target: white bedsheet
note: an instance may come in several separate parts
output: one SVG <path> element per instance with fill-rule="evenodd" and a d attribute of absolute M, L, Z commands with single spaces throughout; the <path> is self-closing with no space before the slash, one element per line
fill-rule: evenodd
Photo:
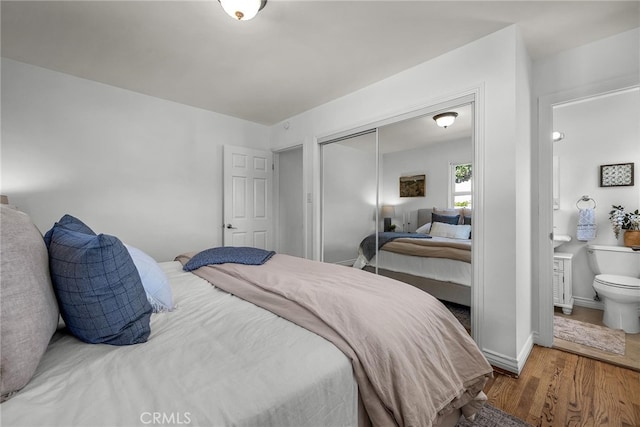
<path fill-rule="evenodd" d="M 170 279 L 178 308 L 170 313 L 152 314 L 151 335 L 148 343 L 123 347 L 86 344 L 60 331 L 55 335 L 31 382 L 18 394 L 0 406 L 1 426 L 149 426 L 157 425 L 230 426 L 357 426 L 357 389 L 350 361 L 328 341 L 273 314 L 215 288 L 195 275 L 183 272 L 179 262 L 160 263 Z"/>
<path fill-rule="evenodd" d="M 470 263 L 462 261 L 443 258 L 435 258 L 411 256 L 382 250 L 368 262 L 360 249 L 358 258 L 352 267 L 362 269 L 367 265 L 392 271 L 406 273 L 421 277 L 447 282 L 451 282 L 467 286 L 471 286 L 472 269 Z M 433 237 L 433 240 L 458 242 L 462 241 L 466 242 L 471 240 L 465 240 L 451 239 L 439 237 Z"/>
<path fill-rule="evenodd" d="M 374 266 L 377 264 L 379 268 L 411 274 L 415 276 L 425 277 L 431 279 L 461 284 L 466 286 L 470 286 L 472 273 L 471 264 L 467 262 L 442 258 L 430 258 L 405 255 L 381 250 L 378 255 L 373 257 L 368 265 Z"/>

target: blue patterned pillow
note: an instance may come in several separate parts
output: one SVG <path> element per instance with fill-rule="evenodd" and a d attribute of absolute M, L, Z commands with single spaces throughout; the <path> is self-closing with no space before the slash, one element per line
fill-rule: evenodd
<path fill-rule="evenodd" d="M 183 267 L 183 271 L 191 271 L 206 265 L 215 264 L 233 263 L 251 265 L 259 265 L 263 264 L 273 256 L 275 252 L 252 247 L 235 247 L 227 246 L 221 247 L 211 248 L 200 252 L 190 259 Z"/>
<path fill-rule="evenodd" d="M 460 215 L 451 216 L 441 215 L 433 213 L 432 214 L 432 222 L 439 222 L 447 224 L 457 225 L 458 224 L 460 219 Z"/>
<path fill-rule="evenodd" d="M 53 227 L 44 235 L 44 239 L 46 247 L 49 248 L 53 231 L 56 226 L 62 226 L 68 229 L 90 235 L 95 235 L 94 231 L 80 220 L 66 213 L 59 221 L 55 223 Z"/>
<path fill-rule="evenodd" d="M 127 345 L 145 342 L 150 334 L 149 322 L 152 309 L 148 301 L 139 275 L 129 253 L 121 241 L 115 237 L 102 234 L 95 236 L 67 229 L 63 226 L 54 226 L 51 236 L 49 252 L 50 271 L 61 314 L 70 332 L 81 340 L 90 343 L 103 343 L 115 345 Z"/>

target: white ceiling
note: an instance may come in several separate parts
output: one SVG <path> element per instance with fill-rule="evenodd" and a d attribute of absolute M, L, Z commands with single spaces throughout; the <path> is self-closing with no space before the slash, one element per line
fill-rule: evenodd
<path fill-rule="evenodd" d="M 411 150 L 445 142 L 466 139 L 472 148 L 472 107 L 470 103 L 445 110 L 459 113 L 454 123 L 446 128 L 439 127 L 433 119 L 435 114 L 430 114 L 419 116 L 378 127 L 377 145 L 375 133 L 368 132 L 363 134 L 359 132 L 353 137 L 340 137 L 339 144 L 370 153 L 378 152 L 382 154 Z"/>
<path fill-rule="evenodd" d="M 1 13 L 2 56 L 58 71 L 267 125 L 272 124 L 349 93 L 515 23 L 519 24 L 531 57 L 536 59 L 640 26 L 640 1 L 396 1 L 350 1 L 270 0 L 254 20 L 238 23 L 226 15 L 217 1 L 2 1 Z"/>
<path fill-rule="evenodd" d="M 432 115 L 427 115 L 387 125 L 379 128 L 380 152 L 386 153 L 409 150 L 433 144 L 463 139 L 468 139 L 471 148 L 472 126 L 472 112 L 471 103 L 446 110 L 459 113 L 454 123 L 446 128 L 442 128 L 436 125 Z"/>

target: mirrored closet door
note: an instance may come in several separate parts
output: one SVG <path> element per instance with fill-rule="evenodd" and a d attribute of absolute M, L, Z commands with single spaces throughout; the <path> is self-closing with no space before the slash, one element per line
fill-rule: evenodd
<path fill-rule="evenodd" d="M 471 263 L 471 247 L 473 212 L 473 103 L 465 104 L 383 125 L 371 130 L 326 141 L 321 145 L 322 177 L 322 261 L 342 264 L 391 277 L 418 287 L 444 301 L 459 304 L 462 311 L 466 310 L 466 327 L 470 330 L 471 283 L 473 274 Z M 450 113 L 454 120 L 446 128 L 438 125 L 433 118 L 441 113 Z"/>
<path fill-rule="evenodd" d="M 322 176 L 322 261 L 352 266 L 356 262 L 360 241 L 375 232 L 377 197 L 377 133 L 375 129 L 333 140 L 321 146 Z"/>

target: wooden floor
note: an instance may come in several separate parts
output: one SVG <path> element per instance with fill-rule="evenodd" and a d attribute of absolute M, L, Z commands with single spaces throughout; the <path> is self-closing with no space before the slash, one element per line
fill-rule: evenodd
<path fill-rule="evenodd" d="M 554 347 L 564 350 L 587 356 L 632 369 L 640 371 L 640 334 L 625 334 L 625 355 L 619 355 L 599 350 L 588 346 L 582 345 L 556 338 L 554 338 Z M 605 326 L 602 322 L 602 316 L 603 312 L 600 310 L 577 306 L 575 306 L 571 315 L 564 315 L 561 309 L 556 308 L 555 313 L 556 316 L 561 316 L 584 322 L 601 326 Z"/>
<path fill-rule="evenodd" d="M 485 392 L 488 396 L 490 404 L 535 426 L 640 426 L 640 372 L 616 366 L 590 358 L 555 349 L 535 346 L 518 379 L 498 373 L 485 387 Z"/>

